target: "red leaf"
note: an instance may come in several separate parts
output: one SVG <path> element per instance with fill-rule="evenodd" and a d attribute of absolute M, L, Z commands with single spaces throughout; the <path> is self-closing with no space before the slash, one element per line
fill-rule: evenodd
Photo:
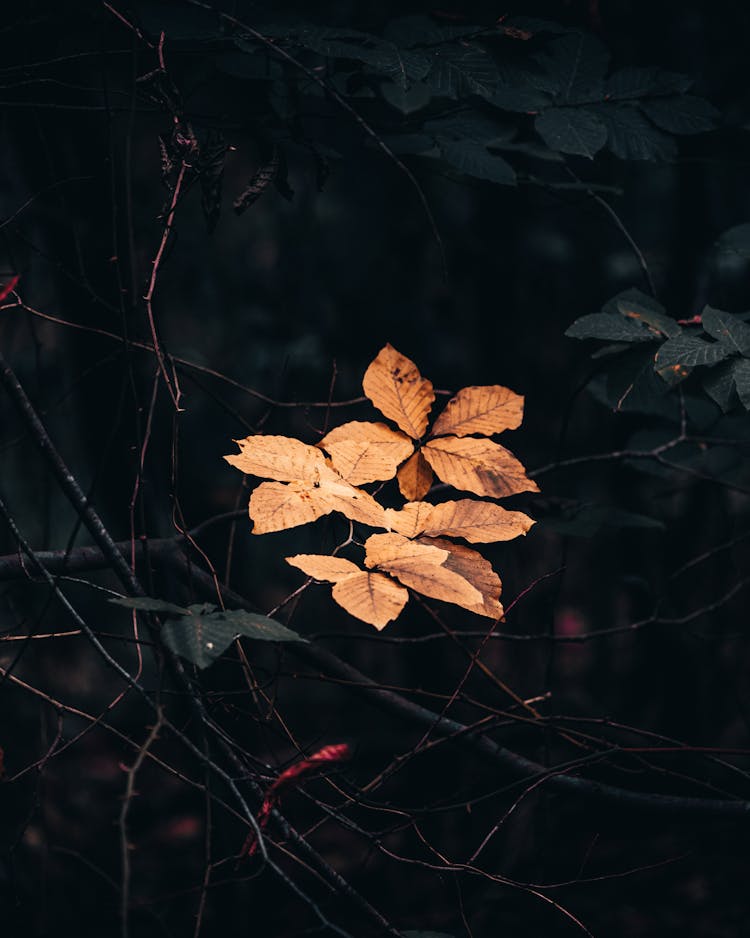
<path fill-rule="evenodd" d="M 14 290 L 20 279 L 20 275 L 14 275 L 4 287 L 0 288 L 0 302 L 6 299 L 9 295 Z"/>

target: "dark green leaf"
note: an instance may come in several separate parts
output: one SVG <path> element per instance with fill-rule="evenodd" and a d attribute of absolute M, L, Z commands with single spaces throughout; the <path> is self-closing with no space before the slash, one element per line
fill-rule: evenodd
<path fill-rule="evenodd" d="M 655 67 L 638 67 L 628 66 L 614 72 L 605 82 L 604 91 L 607 100 L 637 99 L 652 96 L 678 94 L 684 93 L 692 83 L 690 79 L 683 75 L 666 71 Z"/>
<path fill-rule="evenodd" d="M 565 107 L 546 110 L 536 118 L 535 125 L 536 130 L 551 149 L 570 154 L 591 158 L 605 145 L 607 138 L 607 130 L 595 114 L 583 108 L 575 108 Z"/>
<path fill-rule="evenodd" d="M 162 628 L 161 635 L 165 643 L 177 654 L 201 668 L 209 667 L 236 638 L 242 636 L 257 640 L 279 642 L 293 642 L 306 641 L 300 636 L 271 618 L 239 610 L 218 610 L 210 604 L 190 605 L 186 615 L 168 621 Z"/>
<path fill-rule="evenodd" d="M 516 132 L 515 127 L 494 121 L 479 115 L 470 115 L 444 118 L 427 122 L 423 128 L 425 132 L 431 134 L 438 140 L 466 141 L 486 145 L 494 144 L 512 139 Z"/>
<path fill-rule="evenodd" d="M 528 86 L 518 87 L 510 84 L 500 83 L 490 99 L 488 99 L 489 103 L 502 110 L 521 113 L 536 113 L 550 106 L 552 99 L 550 95 Z"/>
<path fill-rule="evenodd" d="M 390 105 L 404 115 L 409 115 L 418 111 L 427 106 L 431 99 L 431 92 L 429 87 L 422 82 L 416 82 L 406 89 L 400 83 L 392 82 L 381 84 L 380 90 L 383 97 Z"/>
<path fill-rule="evenodd" d="M 740 401 L 746 410 L 750 410 L 750 360 L 743 358 L 733 361 L 732 374 Z"/>
<path fill-rule="evenodd" d="M 432 66 L 426 81 L 436 95 L 454 99 L 466 94 L 475 94 L 487 99 L 491 99 L 498 87 L 499 77 L 497 68 L 492 58 L 481 46 L 467 43 L 460 46 L 451 46 L 439 47 L 431 51 Z"/>
<path fill-rule="evenodd" d="M 583 339 L 594 338 L 614 342 L 644 342 L 653 341 L 658 337 L 640 322 L 631 320 L 619 315 L 604 313 L 596 313 L 583 316 L 574 321 L 564 334 L 572 338 Z"/>
<path fill-rule="evenodd" d="M 642 102 L 641 108 L 658 127 L 675 134 L 696 134 L 714 129 L 720 116 L 719 112 L 705 99 L 690 95 L 681 95 L 670 97 L 658 98 Z"/>
<path fill-rule="evenodd" d="M 673 139 L 657 129 L 635 108 L 627 105 L 601 105 L 596 107 L 595 112 L 606 126 L 608 133 L 608 145 L 614 154 L 622 159 L 643 160 L 670 160 L 675 157 L 677 150 Z"/>
<path fill-rule="evenodd" d="M 481 144 L 470 141 L 442 141 L 440 145 L 440 152 L 444 160 L 452 167 L 467 175 L 505 185 L 516 185 L 516 178 L 514 170 L 502 157 L 492 154 Z"/>
<path fill-rule="evenodd" d="M 666 310 L 664 306 L 655 299 L 649 295 L 636 288 L 632 287 L 621 291 L 607 301 L 602 308 L 602 312 L 622 315 L 619 306 L 619 302 L 635 303 L 654 312 L 662 316 L 666 316 Z"/>
<path fill-rule="evenodd" d="M 182 607 L 163 600 L 147 597 L 118 597 L 107 600 L 111 603 L 128 608 L 146 612 L 165 613 L 175 615 L 184 615 L 188 614 L 188 610 Z"/>
<path fill-rule="evenodd" d="M 570 32 L 550 42 L 538 60 L 546 75 L 546 82 L 536 83 L 538 87 L 555 95 L 559 102 L 569 104 L 582 103 L 601 98 L 603 94 L 603 80 L 606 73 L 610 55 L 605 46 L 596 38 L 588 34 L 580 32 Z"/>
<path fill-rule="evenodd" d="M 729 412 L 736 400 L 733 370 L 736 360 L 730 360 L 722 363 L 716 367 L 706 371 L 702 378 L 703 388 L 721 409 L 725 413 Z"/>
<path fill-rule="evenodd" d="M 641 292 L 633 289 L 629 295 L 616 300 L 616 306 L 619 312 L 627 318 L 643 322 L 667 337 L 674 337 L 681 334 L 682 328 L 677 321 L 659 311 L 662 307 L 649 297 L 644 294 L 640 294 L 645 303 L 631 296 Z"/>
<path fill-rule="evenodd" d="M 743 258 L 750 259 L 750 223 L 745 223 L 734 226 L 722 233 L 716 243 L 720 253 L 737 255 Z"/>
<path fill-rule="evenodd" d="M 657 353 L 655 361 L 655 370 L 668 384 L 673 385 L 685 379 L 695 366 L 711 366 L 721 361 L 730 355 L 731 351 L 724 344 L 717 342 L 709 343 L 702 339 L 690 336 L 682 335 L 669 339 L 662 345 Z"/>
<path fill-rule="evenodd" d="M 750 352 L 750 326 L 735 315 L 706 306 L 701 315 L 701 319 L 704 330 L 712 336 L 735 351 L 747 356 Z"/>

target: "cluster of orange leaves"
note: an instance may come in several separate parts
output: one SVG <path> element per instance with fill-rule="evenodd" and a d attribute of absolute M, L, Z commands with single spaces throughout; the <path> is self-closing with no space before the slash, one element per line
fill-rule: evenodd
<path fill-rule="evenodd" d="M 414 363 L 387 344 L 368 367 L 363 380 L 363 392 L 383 415 L 397 425 L 397 430 L 381 422 L 351 421 L 334 428 L 314 446 L 289 437 L 257 434 L 237 441 L 241 453 L 223 458 L 246 474 L 273 480 L 259 484 L 250 497 L 249 512 L 255 534 L 274 532 L 313 521 L 336 510 L 354 522 L 386 530 L 365 539 L 364 569 L 349 559 L 330 555 L 300 554 L 285 559 L 316 580 L 333 583 L 332 598 L 350 614 L 380 629 L 399 616 L 408 599 L 408 588 L 432 598 L 453 603 L 480 615 L 499 620 L 504 612 L 499 601 L 502 585 L 499 576 L 478 552 L 446 538 L 461 538 L 472 543 L 504 542 L 526 533 L 534 522 L 523 512 L 508 510 L 490 500 L 462 499 L 434 504 L 423 500 L 437 477 L 449 486 L 491 499 L 539 490 L 517 458 L 507 449 L 487 437 L 519 427 L 523 416 L 523 397 L 500 385 L 465 387 L 450 399 L 427 433 L 430 413 L 435 399 L 432 383 L 422 376 Z M 361 486 L 395 478 L 406 503 L 401 509 L 387 508 Z"/>

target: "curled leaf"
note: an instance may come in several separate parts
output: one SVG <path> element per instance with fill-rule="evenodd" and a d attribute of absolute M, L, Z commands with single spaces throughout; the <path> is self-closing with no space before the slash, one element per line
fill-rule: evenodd
<path fill-rule="evenodd" d="M 399 465 L 413 452 L 414 445 L 410 438 L 398 431 L 393 430 L 383 423 L 352 421 L 334 428 L 317 444 L 329 454 L 334 469 L 347 481 L 354 486 L 393 478 Z"/>
<path fill-rule="evenodd" d="M 535 522 L 522 512 L 505 510 L 502 506 L 493 503 L 468 499 L 463 499 L 456 501 L 449 501 L 433 506 L 420 533 L 433 537 L 444 535 L 463 538 L 471 543 L 486 543 L 511 540 L 521 535 L 525 535 Z"/>
<path fill-rule="evenodd" d="M 496 386 L 474 386 L 463 388 L 449 401 L 432 428 L 431 436 L 450 434 L 461 437 L 473 434 L 480 434 L 488 436 L 510 429 L 516 429 L 522 423 L 524 398 L 505 387 Z"/>
<path fill-rule="evenodd" d="M 223 456 L 227 462 L 244 473 L 281 482 L 316 481 L 325 464 L 324 456 L 319 449 L 291 437 L 259 434 L 235 441 L 242 451 L 238 454 Z"/>
<path fill-rule="evenodd" d="M 432 485 L 434 476 L 431 468 L 420 451 L 416 451 L 398 470 L 397 475 L 399 488 L 403 497 L 410 501 L 419 501 L 428 493 Z"/>
<path fill-rule="evenodd" d="M 526 476 L 524 467 L 515 456 L 502 446 L 489 440 L 469 437 L 461 438 L 450 436 L 431 440 L 423 447 L 422 453 L 438 477 L 453 487 L 472 492 L 480 496 L 503 497 L 526 491 L 539 491 L 538 486 Z"/>
<path fill-rule="evenodd" d="M 463 578 L 476 590 L 480 597 L 478 602 L 463 602 L 453 601 L 476 614 L 498 619 L 503 616 L 503 608 L 499 601 L 502 587 L 500 578 L 486 559 L 473 549 L 438 538 L 420 538 L 417 543 L 433 545 L 446 551 L 448 555 L 443 566 Z"/>
<path fill-rule="evenodd" d="M 436 599 L 457 604 L 466 608 L 474 608 L 483 605 L 483 595 L 463 576 L 447 567 L 449 551 L 434 546 L 409 540 L 396 533 L 372 535 L 365 543 L 366 554 L 365 565 L 369 568 L 376 568 L 388 572 L 406 586 L 418 592 Z"/>
<path fill-rule="evenodd" d="M 363 389 L 365 394 L 380 411 L 414 439 L 420 438 L 425 432 L 431 407 L 435 397 L 432 383 L 422 377 L 414 362 L 401 354 L 388 343 L 369 366 L 363 378 Z"/>
<path fill-rule="evenodd" d="M 378 573 L 362 570 L 353 563 L 343 558 L 318 555 L 297 555 L 286 558 L 287 562 L 316 579 L 335 583 L 332 594 L 335 601 L 350 614 L 380 629 L 398 617 L 408 600 L 408 591 L 388 577 Z"/>

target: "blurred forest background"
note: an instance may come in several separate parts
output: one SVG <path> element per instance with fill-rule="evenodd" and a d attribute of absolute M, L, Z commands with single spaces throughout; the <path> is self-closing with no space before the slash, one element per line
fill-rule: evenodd
<path fill-rule="evenodd" d="M 0 305 L 1 437 L 0 680 L 0 906 L 8 935 L 435 935 L 473 938 L 589 934 L 610 938 L 680 935 L 735 938 L 747 922 L 750 696 L 747 615 L 750 417 L 735 399 L 725 413 L 691 380 L 622 406 L 610 359 L 564 332 L 624 289 L 638 288 L 686 323 L 709 305 L 741 317 L 748 308 L 749 237 L 750 88 L 746 78 L 750 9 L 743 3 L 552 0 L 503 8 L 484 2 L 267 4 L 242 1 L 39 2 L 9 8 L 3 18 L 0 283 L 10 287 Z M 539 521 L 527 537 L 484 550 L 503 579 L 507 618 L 485 642 L 491 624 L 453 606 L 411 603 L 400 620 L 379 633 L 349 616 L 316 584 L 288 602 L 303 580 L 282 558 L 296 552 L 328 552 L 346 532 L 335 520 L 254 538 L 245 513 L 250 481 L 222 461 L 237 439 L 258 432 L 291 435 L 312 443 L 340 420 L 376 419 L 368 402 L 326 406 L 360 397 L 363 370 L 389 341 L 442 390 L 501 383 L 526 397 L 524 424 L 502 440 L 525 464 L 542 491 L 508 500 Z M 156 618 L 139 622 L 106 599 L 134 592 L 91 530 L 90 503 L 149 596 L 180 603 L 214 601 L 221 581 L 227 604 L 275 615 L 322 652 L 248 640 L 203 672 L 158 651 Z M 348 742 L 352 758 L 285 794 L 265 837 L 269 856 L 236 859 L 250 831 L 238 794 L 255 814 L 277 773 L 323 745 Z M 638 69 L 658 103 L 642 105 L 625 95 L 630 138 L 605 111 L 614 91 L 592 108 L 563 87 L 566 77 L 594 85 L 621 69 Z M 30 407 L 89 501 L 66 491 Z M 408 704 L 362 691 L 348 664 Z M 657 448 L 680 435 L 690 450 L 666 463 Z M 442 715 L 483 731 L 436 729 Z M 102 649 L 130 674 L 143 695 L 103 660 Z M 536 122 L 562 118 L 576 140 Z M 457 59 L 455 84 L 435 75 Z M 410 702 L 435 714 L 411 717 Z"/>

